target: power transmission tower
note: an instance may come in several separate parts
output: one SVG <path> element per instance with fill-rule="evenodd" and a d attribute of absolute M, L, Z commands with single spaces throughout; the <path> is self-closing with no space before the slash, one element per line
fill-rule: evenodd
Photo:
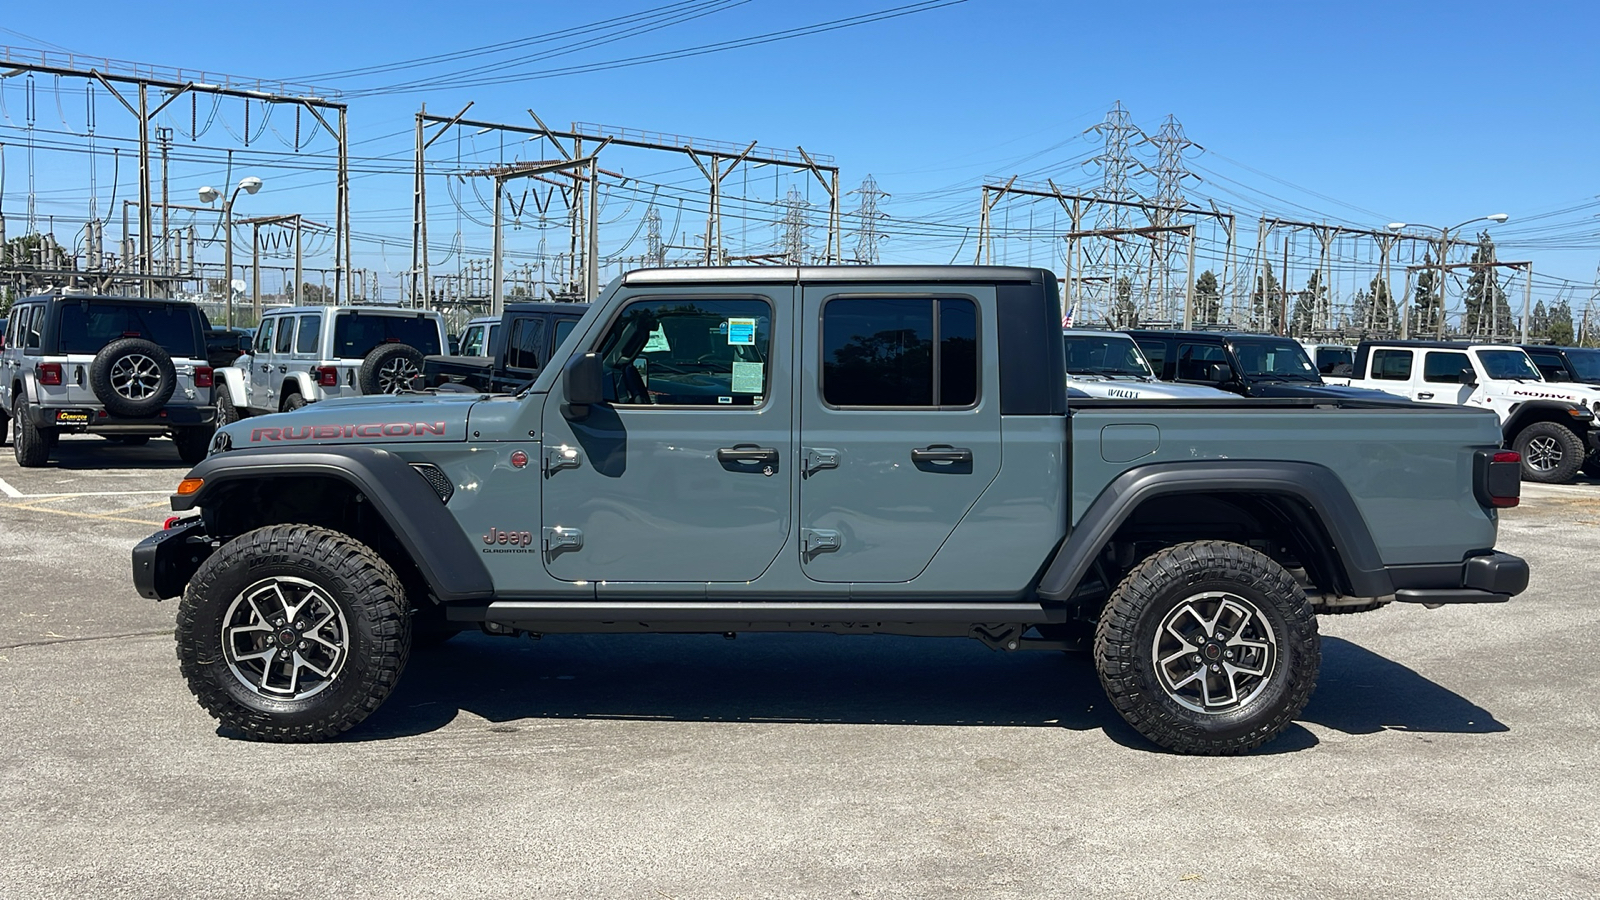
<path fill-rule="evenodd" d="M 807 261 L 807 247 L 806 234 L 808 227 L 806 211 L 810 204 L 804 198 L 798 188 L 791 187 L 783 203 L 785 211 L 782 223 L 783 230 L 782 249 L 785 264 L 795 266 L 805 265 Z"/>
<path fill-rule="evenodd" d="M 1184 180 L 1199 178 L 1187 170 L 1184 154 L 1187 149 L 1200 147 L 1186 137 L 1183 127 L 1170 113 L 1155 136 L 1145 138 L 1145 142 L 1154 145 L 1157 151 L 1157 162 L 1154 170 L 1141 166 L 1144 171 L 1156 178 L 1155 205 L 1152 224 L 1159 229 L 1167 229 L 1177 224 L 1177 210 L 1187 205 L 1184 189 Z M 1175 319 L 1176 305 L 1171 287 L 1172 262 L 1169 231 L 1161 231 L 1151 245 L 1151 284 L 1158 292 L 1158 303 L 1164 317 L 1170 320 Z"/>
<path fill-rule="evenodd" d="M 877 228 L 878 219 L 886 216 L 878 210 L 878 200 L 891 196 L 879 189 L 873 176 L 869 174 L 864 179 L 860 188 L 849 193 L 861 197 L 860 206 L 855 213 L 860 223 L 857 235 L 855 261 L 860 264 L 873 265 L 879 262 L 879 241 L 888 239 L 888 235 L 880 234 Z"/>
<path fill-rule="evenodd" d="M 1134 204 L 1139 198 L 1129 181 L 1137 165 L 1131 151 L 1134 138 L 1141 133 L 1119 100 L 1107 114 L 1105 120 L 1085 132 L 1098 134 L 1103 142 L 1103 151 L 1085 164 L 1099 167 L 1102 174 L 1102 185 L 1093 192 L 1096 199 L 1112 202 L 1100 204 L 1094 230 L 1108 234 L 1125 232 L 1133 225 L 1130 207 L 1122 204 Z M 1098 242 L 1099 246 L 1090 250 L 1090 265 L 1109 272 L 1107 308 L 1121 280 L 1128 277 L 1131 261 L 1128 250 L 1121 241 Z"/>
<path fill-rule="evenodd" d="M 665 250 L 661 233 L 661 215 L 656 206 L 652 205 L 647 209 L 644 220 L 646 227 L 646 255 L 647 265 L 657 267 L 665 267 Z"/>

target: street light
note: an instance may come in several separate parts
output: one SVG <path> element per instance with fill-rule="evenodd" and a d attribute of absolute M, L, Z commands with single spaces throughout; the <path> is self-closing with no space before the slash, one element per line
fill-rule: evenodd
<path fill-rule="evenodd" d="M 234 311 L 232 278 L 233 257 L 232 236 L 232 213 L 233 205 L 240 191 L 253 195 L 262 188 L 263 182 L 259 177 L 247 176 L 241 180 L 224 202 L 222 210 L 224 220 L 225 242 L 225 262 L 224 285 L 226 293 L 226 323 L 229 328 L 234 327 Z M 208 205 L 220 198 L 222 193 L 210 186 L 202 186 L 198 192 L 199 199 Z"/>
<path fill-rule="evenodd" d="M 1389 231 L 1397 233 L 1408 227 L 1416 227 L 1437 230 L 1441 233 L 1440 250 L 1437 260 L 1438 277 L 1439 311 L 1437 330 L 1437 338 L 1442 340 L 1444 336 L 1445 313 L 1444 300 L 1444 289 L 1446 274 L 1446 266 L 1445 257 L 1448 249 L 1451 232 L 1478 221 L 1486 221 L 1496 224 L 1505 223 L 1510 217 L 1504 212 L 1470 218 L 1448 228 L 1426 225 L 1418 225 L 1402 222 L 1391 222 L 1386 226 Z M 1406 339 L 1408 335 L 1409 311 L 1403 311 L 1401 339 Z"/>

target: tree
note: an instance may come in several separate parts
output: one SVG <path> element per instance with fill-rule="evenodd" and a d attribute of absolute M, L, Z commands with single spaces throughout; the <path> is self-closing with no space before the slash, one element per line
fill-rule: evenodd
<path fill-rule="evenodd" d="M 1563 297 L 1556 300 L 1549 310 L 1545 336 L 1553 344 L 1565 346 L 1571 346 L 1574 342 L 1574 326 L 1572 312 L 1566 299 Z"/>
<path fill-rule="evenodd" d="M 1192 314 L 1195 321 L 1205 323 L 1214 323 L 1219 321 L 1221 313 L 1221 295 L 1217 278 L 1213 272 L 1208 269 L 1196 279 Z"/>
<path fill-rule="evenodd" d="M 1313 270 L 1309 276 L 1304 290 L 1298 292 L 1291 321 L 1290 334 L 1309 335 L 1315 326 L 1317 310 L 1323 307 L 1327 296 L 1327 288 L 1321 282 L 1321 270 Z"/>
<path fill-rule="evenodd" d="M 1550 326 L 1550 316 L 1542 300 L 1538 300 L 1535 304 L 1530 314 L 1528 326 L 1529 339 L 1537 341 L 1547 339 Z"/>
<path fill-rule="evenodd" d="M 308 305 L 324 305 L 331 302 L 331 291 L 321 286 L 307 282 L 302 284 L 299 294 L 299 302 Z"/>
<path fill-rule="evenodd" d="M 1138 327 L 1138 315 L 1132 300 L 1132 287 L 1131 280 L 1124 276 L 1117 280 L 1114 287 L 1114 293 L 1109 323 L 1112 328 L 1119 328 Z"/>
<path fill-rule="evenodd" d="M 1276 333 L 1281 330 L 1282 320 L 1282 289 L 1275 276 L 1270 262 L 1265 262 L 1264 276 L 1258 276 L 1251 298 L 1251 315 L 1255 328 Z"/>
<path fill-rule="evenodd" d="M 1493 337 L 1505 330 L 1512 330 L 1513 319 L 1506 295 L 1501 286 L 1493 263 L 1495 259 L 1495 247 L 1487 231 L 1479 233 L 1479 242 L 1470 260 L 1472 267 L 1464 294 L 1465 314 L 1463 326 L 1467 334 Z"/>
<path fill-rule="evenodd" d="M 1413 335 L 1434 334 L 1438 328 L 1442 311 L 1442 302 L 1437 285 L 1438 275 L 1431 253 L 1426 253 L 1417 277 L 1413 304 L 1414 308 L 1413 319 L 1415 326 Z"/>
<path fill-rule="evenodd" d="M 1389 332 L 1394 330 L 1397 325 L 1394 302 L 1389 286 L 1380 276 L 1374 276 L 1366 291 L 1358 291 L 1355 297 L 1354 306 L 1361 328 L 1369 332 Z"/>

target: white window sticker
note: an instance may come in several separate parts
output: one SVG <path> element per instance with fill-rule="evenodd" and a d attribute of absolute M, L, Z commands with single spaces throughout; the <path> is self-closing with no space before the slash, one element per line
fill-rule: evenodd
<path fill-rule="evenodd" d="M 764 376 L 764 363 L 735 361 L 732 365 L 732 375 L 731 392 L 738 393 L 757 394 L 762 392 Z"/>
<path fill-rule="evenodd" d="M 756 318 L 730 318 L 727 323 L 728 344 L 733 345 L 755 345 Z"/>
<path fill-rule="evenodd" d="M 670 344 L 662 326 L 657 325 L 651 334 L 641 352 L 666 352 L 671 350 Z"/>

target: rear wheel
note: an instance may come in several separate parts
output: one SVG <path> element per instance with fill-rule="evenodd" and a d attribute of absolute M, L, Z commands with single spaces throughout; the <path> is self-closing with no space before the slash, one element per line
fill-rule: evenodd
<path fill-rule="evenodd" d="M 174 428 L 172 438 L 177 447 L 180 458 L 184 463 L 191 465 L 197 464 L 206 458 L 214 429 L 208 426 Z"/>
<path fill-rule="evenodd" d="M 345 535 L 322 528 L 280 524 L 252 531 L 226 544 L 203 563 L 187 587 L 178 614 L 176 638 L 181 671 L 200 705 L 221 723 L 257 740 L 303 742 L 329 739 L 360 723 L 386 699 L 403 671 L 409 653 L 411 634 L 405 594 L 398 576 L 373 550 Z"/>
<path fill-rule="evenodd" d="M 231 400 L 231 396 L 226 387 L 219 389 L 216 404 L 216 426 L 221 427 L 239 421 L 241 417 L 237 409 Z"/>
<path fill-rule="evenodd" d="M 308 404 L 303 395 L 296 393 L 291 393 L 284 398 L 283 405 L 283 411 L 289 411 L 296 410 L 304 407 Z"/>
<path fill-rule="evenodd" d="M 44 467 L 57 440 L 57 434 L 54 429 L 39 428 L 33 422 L 30 409 L 31 405 L 26 399 L 19 398 L 16 405 L 13 416 L 16 422 L 16 432 L 13 442 L 14 455 L 19 468 Z"/>
<path fill-rule="evenodd" d="M 1534 422 L 1518 433 L 1513 442 L 1513 448 L 1521 454 L 1523 479 L 1543 483 L 1566 483 L 1571 481 L 1583 464 L 1585 452 L 1582 440 L 1570 430 L 1555 422 Z"/>
<path fill-rule="evenodd" d="M 1320 663 L 1320 641 L 1312 608 L 1291 575 L 1265 555 L 1236 543 L 1204 541 L 1172 546 L 1153 555 L 1133 569 L 1115 589 L 1097 626 L 1094 654 L 1100 679 L 1112 704 L 1130 725 L 1164 749 L 1190 754 L 1227 755 L 1247 752 L 1277 737 L 1310 700 Z"/>

